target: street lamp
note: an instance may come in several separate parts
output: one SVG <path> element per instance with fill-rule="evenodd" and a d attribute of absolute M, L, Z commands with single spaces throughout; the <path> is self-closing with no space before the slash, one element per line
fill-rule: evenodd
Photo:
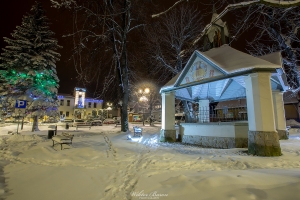
<path fill-rule="evenodd" d="M 142 96 L 139 98 L 139 102 L 140 101 L 144 103 L 146 103 L 148 100 L 149 99 L 145 96 L 148 95 L 150 93 L 150 89 L 148 88 L 144 88 L 146 89 L 139 89 L 139 94 Z M 143 127 L 144 125 L 144 112 L 145 112 L 144 110 L 145 106 L 143 106 Z"/>
<path fill-rule="evenodd" d="M 109 103 L 108 101 L 107 105 L 107 107 L 108 105 L 107 110 L 112 110 L 112 103 Z"/>
<path fill-rule="evenodd" d="M 107 106 L 108 106 L 107 109 L 107 119 L 109 116 L 109 111 L 112 110 L 112 103 L 109 103 L 108 101 Z"/>

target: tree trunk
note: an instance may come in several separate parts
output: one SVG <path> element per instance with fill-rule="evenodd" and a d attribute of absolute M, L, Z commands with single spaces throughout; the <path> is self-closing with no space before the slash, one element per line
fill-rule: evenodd
<path fill-rule="evenodd" d="M 122 90 L 122 97 L 123 101 L 122 108 L 122 118 L 121 131 L 126 132 L 127 132 L 129 128 L 128 125 L 128 114 L 127 110 L 128 106 L 129 90 L 129 76 L 128 68 L 127 47 L 127 36 L 128 32 L 127 27 L 128 23 L 130 23 L 130 20 L 126 19 L 130 16 L 130 4 L 129 2 L 125 0 L 124 3 L 124 10 L 127 12 L 123 12 L 122 17 L 122 29 L 123 33 L 122 34 L 122 48 L 120 61 L 121 79 L 121 84 L 120 86 Z"/>
<path fill-rule="evenodd" d="M 149 116 L 149 123 L 151 127 L 153 125 L 153 119 L 152 119 L 152 107 L 154 107 L 152 106 L 152 103 L 150 103 L 150 105 L 149 104 L 150 116 Z M 151 97 L 150 97 L 151 98 Z M 151 100 L 152 100 L 152 99 Z"/>
<path fill-rule="evenodd" d="M 126 132 L 128 131 L 128 114 L 127 110 L 128 106 L 129 90 L 128 72 L 127 63 L 127 54 L 125 46 L 123 51 L 124 51 L 121 62 L 122 75 L 124 75 L 120 78 L 122 78 L 122 85 L 123 83 L 122 90 L 123 88 L 122 95 L 122 111 L 121 115 L 122 115 L 121 131 Z"/>
<path fill-rule="evenodd" d="M 24 120 L 24 115 L 22 118 L 21 126 L 21 130 L 23 130 Z"/>
<path fill-rule="evenodd" d="M 32 132 L 37 131 L 39 131 L 38 124 L 38 116 L 34 116 L 33 119 Z"/>
<path fill-rule="evenodd" d="M 127 132 L 129 128 L 128 127 L 128 114 L 127 109 L 128 105 L 128 97 L 125 97 L 129 95 L 124 95 L 123 100 L 123 101 L 127 101 L 126 103 L 123 102 L 121 109 L 121 117 L 122 115 L 121 122 L 121 131 L 126 132 Z"/>

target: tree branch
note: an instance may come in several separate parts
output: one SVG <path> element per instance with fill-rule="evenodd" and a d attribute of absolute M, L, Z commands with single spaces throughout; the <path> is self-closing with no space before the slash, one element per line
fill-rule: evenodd
<path fill-rule="evenodd" d="M 163 14 L 165 14 L 171 10 L 176 6 L 185 1 L 189 1 L 187 0 L 180 0 L 176 2 L 175 2 L 173 6 L 172 6 L 168 9 L 167 10 L 157 14 L 152 15 L 152 18 L 158 17 Z"/>

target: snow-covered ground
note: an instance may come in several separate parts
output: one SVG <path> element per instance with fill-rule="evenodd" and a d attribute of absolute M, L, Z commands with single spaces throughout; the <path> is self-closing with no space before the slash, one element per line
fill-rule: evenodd
<path fill-rule="evenodd" d="M 178 144 L 158 143 L 158 139 L 160 127 L 144 127 L 142 140 L 134 142 L 127 140 L 127 134 L 120 132 L 120 127 L 109 125 L 89 128 L 82 128 L 77 131 L 72 128 L 67 131 L 75 135 L 72 146 L 66 146 L 60 151 L 60 144 L 52 148 L 52 139 L 47 139 L 48 125 L 38 127 L 41 131 L 33 133 L 29 131 L 31 127 L 26 124 L 20 135 L 9 135 L 7 131 L 16 131 L 16 125 L 11 125 L 0 128 L 0 174 L 0 199 L 15 200 L 51 200 L 55 199 L 72 200 L 152 199 L 169 200 L 193 199 L 218 200 L 244 200 L 267 199 L 274 200 L 278 199 L 291 200 L 300 199 L 300 134 L 297 129 L 290 129 L 290 139 L 280 141 L 283 155 L 279 157 L 260 157 L 247 155 L 247 149 L 214 149 Z M 65 131 L 63 126 L 58 127 L 58 135 Z M 132 124 L 129 128 L 132 132 Z"/>

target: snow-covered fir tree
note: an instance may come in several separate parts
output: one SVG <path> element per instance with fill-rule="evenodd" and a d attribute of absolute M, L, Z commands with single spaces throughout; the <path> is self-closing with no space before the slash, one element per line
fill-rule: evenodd
<path fill-rule="evenodd" d="M 0 57 L 1 61 L 0 67 L 5 70 L 0 70 L 0 75 L 4 82 L 1 95 L 10 100 L 13 109 L 16 99 L 28 100 L 28 104 L 26 110 L 26 115 L 33 117 L 34 121 L 32 131 L 38 130 L 38 118 L 46 114 L 49 116 L 57 114 L 57 110 L 58 104 L 57 100 L 58 84 L 59 80 L 57 75 L 55 62 L 59 61 L 60 54 L 55 51 L 61 47 L 53 37 L 54 33 L 49 29 L 49 21 L 42 7 L 41 3 L 36 2 L 29 13 L 23 17 L 21 26 L 17 26 L 15 31 L 11 34 L 13 38 L 8 38 L 4 37 L 4 41 L 9 45 L 3 48 L 3 52 Z"/>

